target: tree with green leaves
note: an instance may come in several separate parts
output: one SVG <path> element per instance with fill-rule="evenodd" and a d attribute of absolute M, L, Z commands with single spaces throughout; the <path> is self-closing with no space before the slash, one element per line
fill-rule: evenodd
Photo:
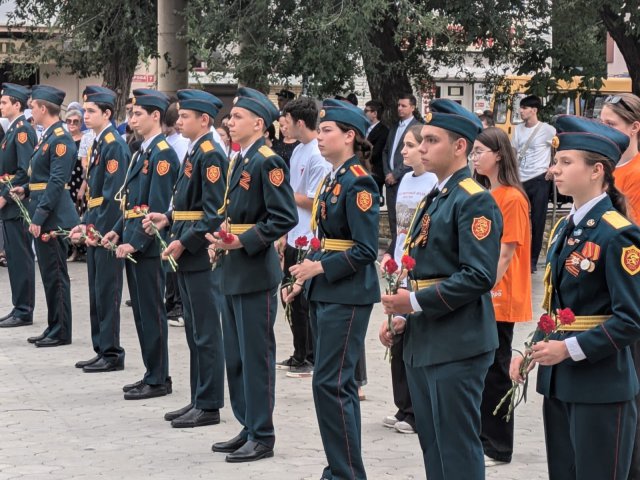
<path fill-rule="evenodd" d="M 156 54 L 157 36 L 156 13 L 156 0 L 115 0 L 107 2 L 92 2 L 84 0 L 15 0 L 15 8 L 9 16 L 10 32 L 19 32 L 26 45 L 20 52 L 9 56 L 6 61 L 11 63 L 16 76 L 24 78 L 41 64 L 53 63 L 61 70 L 68 70 L 82 77 L 103 75 L 105 85 L 118 93 L 117 117 L 124 111 L 124 106 L 138 62 Z"/>

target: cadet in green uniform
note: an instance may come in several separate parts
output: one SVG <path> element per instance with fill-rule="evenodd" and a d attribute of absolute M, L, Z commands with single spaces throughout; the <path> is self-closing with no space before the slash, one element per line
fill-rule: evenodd
<path fill-rule="evenodd" d="M 82 224 L 72 230 L 72 239 L 79 240 L 87 234 L 86 227 L 91 224 L 101 235 L 112 230 L 120 215 L 120 203 L 114 198 L 124 181 L 130 158 L 129 148 L 110 122 L 115 110 L 116 94 L 107 88 L 98 86 L 88 86 L 83 93 L 85 124 L 95 132 L 96 136 L 88 155 L 87 178 L 87 210 L 82 220 Z M 123 260 L 116 257 L 114 252 L 99 245 L 98 239 L 89 231 L 89 237 L 85 236 L 87 247 L 87 259 L 90 311 L 91 337 L 95 356 L 89 360 L 76 362 L 76 368 L 83 368 L 84 372 L 105 372 L 124 369 L 125 351 L 120 345 L 120 306 L 122 293 L 123 267 Z"/>
<path fill-rule="evenodd" d="M 162 117 L 169 103 L 168 98 L 163 94 L 153 90 L 139 89 L 133 91 L 133 113 L 129 124 L 144 140 L 139 151 L 134 154 L 123 185 L 116 199 L 121 199 L 124 215 L 120 217 L 113 230 L 104 236 L 103 245 L 120 242 L 116 254 L 120 259 L 132 254 L 137 263 L 126 261 L 125 265 L 135 322 L 146 372 L 142 380 L 123 386 L 125 400 L 135 400 L 163 396 L 172 392 L 168 374 L 168 329 L 166 311 L 163 304 L 165 281 L 163 263 L 160 258 L 159 243 L 155 237 L 146 234 L 142 226 L 143 214 L 133 207 L 147 205 L 150 212 L 166 212 L 169 208 L 171 197 L 180 166 L 175 151 L 170 147 L 161 131 Z"/>
<path fill-rule="evenodd" d="M 626 480 L 629 473 L 635 434 L 637 412 L 634 400 L 639 388 L 629 346 L 640 338 L 640 229 L 623 216 L 626 209 L 625 200 L 614 184 L 613 170 L 629 143 L 629 137 L 614 129 L 586 118 L 562 115 L 556 121 L 557 136 L 552 141 L 557 150 L 552 171 L 560 194 L 573 197 L 574 203 L 570 215 L 560 221 L 551 235 L 545 274 L 545 308 L 552 312 L 570 308 L 575 316 L 575 322 L 563 326 L 546 341 L 538 341 L 533 347 L 533 364 L 540 364 L 536 390 L 544 396 L 543 409 L 549 476 L 550 480 Z M 510 372 L 512 379 L 522 381 L 519 370 L 523 358 L 519 356 L 512 361 Z M 533 340 L 542 340 L 539 334 Z"/>
<path fill-rule="evenodd" d="M 307 294 L 310 304 L 310 320 L 315 342 L 315 360 L 313 382 L 314 401 L 323 444 L 328 463 L 323 473 L 322 479 L 367 479 L 361 453 L 361 422 L 358 389 L 354 376 L 356 364 L 362 352 L 370 315 L 374 304 L 380 300 L 380 290 L 375 263 L 378 253 L 379 209 L 379 191 L 375 181 L 362 166 L 368 163 L 367 153 L 372 149 L 365 138 L 369 122 L 361 110 L 347 103 L 332 99 L 324 100 L 320 116 L 318 143 L 321 154 L 334 167 L 316 193 L 312 215 L 312 229 L 317 231 L 322 243 L 322 251 L 311 254 L 303 263 L 289 268 L 297 280 L 293 290 L 286 300 L 291 301 L 293 296 L 300 293 L 303 282 L 307 282 Z"/>
<path fill-rule="evenodd" d="M 29 184 L 15 189 L 19 195 L 24 194 L 29 197 L 28 209 L 32 223 L 28 229 L 35 239 L 35 247 L 46 299 L 48 314 L 48 326 L 40 336 L 27 339 L 39 347 L 51 347 L 70 344 L 72 339 L 72 318 L 70 294 L 70 283 L 67 268 L 67 241 L 60 237 L 47 237 L 50 233 L 60 228 L 67 229 L 78 224 L 79 219 L 70 197 L 65 190 L 76 161 L 77 151 L 72 137 L 65 131 L 59 118 L 60 108 L 66 94 L 57 88 L 44 85 L 37 85 L 32 88 L 31 103 L 32 113 L 35 123 L 41 125 L 45 130 L 31 158 L 28 172 Z"/>
<path fill-rule="evenodd" d="M 3 223 L 4 243 L 7 256 L 8 270 L 11 289 L 13 309 L 10 313 L 0 318 L 0 327 L 15 327 L 32 324 L 35 299 L 35 268 L 33 251 L 31 247 L 32 238 L 28 231 L 28 225 L 21 217 L 19 207 L 11 200 L 9 184 L 0 184 L 0 219 Z M 11 185 L 25 185 L 28 181 L 27 169 L 37 140 L 36 134 L 30 123 L 26 121 L 23 113 L 31 92 L 29 88 L 19 85 L 4 83 L 0 95 L 0 113 L 11 122 L 0 147 L 0 176 L 9 175 Z"/>
<path fill-rule="evenodd" d="M 184 309 L 185 331 L 190 352 L 190 380 L 191 394 L 189 404 L 178 410 L 166 413 L 164 419 L 170 421 L 173 427 L 183 428 L 218 424 L 220 420 L 219 410 L 224 404 L 224 355 L 220 317 L 220 306 L 224 300 L 221 293 L 221 269 L 212 271 L 208 253 L 208 244 L 205 234 L 219 229 L 224 217 L 218 212 L 223 202 L 228 164 L 223 148 L 214 141 L 210 129 L 222 103 L 216 96 L 200 90 L 182 90 L 177 92 L 179 117 L 177 123 L 182 135 L 191 141 L 174 190 L 172 210 L 165 214 L 151 213 L 142 221 L 147 233 L 152 233 L 152 221 L 159 230 L 171 224 L 170 243 L 162 256 L 172 255 L 178 262 L 177 278 Z"/>
<path fill-rule="evenodd" d="M 297 224 L 297 213 L 293 193 L 288 180 L 288 172 L 284 161 L 265 145 L 264 132 L 278 117 L 279 111 L 264 94 L 249 88 L 239 88 L 228 125 L 233 141 L 240 145 L 241 151 L 230 169 L 223 215 L 230 223 L 227 229 L 232 235 L 232 241 L 226 244 L 217 233 L 214 241 L 215 247 L 230 250 L 220 261 L 224 280 L 222 290 L 226 298 L 222 314 L 226 367 L 231 404 L 234 414 L 243 427 L 239 435 L 228 441 L 213 444 L 212 451 L 228 453 L 227 462 L 246 462 L 273 456 L 275 435 L 272 417 L 275 397 L 275 341 L 273 328 L 277 309 L 277 288 L 283 276 L 274 242 L 284 235 Z"/>
<path fill-rule="evenodd" d="M 484 380 L 498 344 L 496 325 L 490 290 L 495 285 L 502 230 L 502 216 L 490 193 L 473 180 L 467 165 L 467 156 L 482 126 L 476 116 L 451 100 L 436 100 L 430 103 L 431 112 L 425 116 L 426 124 L 422 130 L 423 141 L 420 147 L 423 165 L 438 177 L 438 185 L 418 206 L 405 243 L 407 253 L 418 262 L 411 275 L 414 292 L 402 289 L 395 295 L 382 297 L 386 313 L 409 314 L 405 320 L 397 316 L 394 321 L 396 332 L 404 332 L 404 359 L 416 417 L 416 425 L 424 458 L 428 480 L 462 479 L 475 480 L 486 478 L 480 434 L 481 424 L 480 409 Z M 394 339 L 385 322 L 380 331 L 380 339 L 389 347 Z"/>

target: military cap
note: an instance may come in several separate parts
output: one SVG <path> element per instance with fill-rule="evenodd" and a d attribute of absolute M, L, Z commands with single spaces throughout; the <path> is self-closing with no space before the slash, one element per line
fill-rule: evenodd
<path fill-rule="evenodd" d="M 136 105 L 144 107 L 152 107 L 160 109 L 165 112 L 169 105 L 169 98 L 164 93 L 151 89 L 142 88 L 133 90 L 133 97 L 132 101 L 133 105 Z"/>
<path fill-rule="evenodd" d="M 270 125 L 277 120 L 280 114 L 276 106 L 270 101 L 266 95 L 256 90 L 246 87 L 242 87 L 238 89 L 237 95 L 234 100 L 234 106 L 246 109 L 252 112 L 262 118 L 267 126 Z"/>
<path fill-rule="evenodd" d="M 477 115 L 466 109 L 459 104 L 449 99 L 437 99 L 430 102 L 430 112 L 425 115 L 425 124 L 435 126 L 459 134 L 471 142 L 474 142 L 476 137 L 483 129 L 482 124 Z"/>
<path fill-rule="evenodd" d="M 114 107 L 116 102 L 116 93 L 109 89 L 105 87 L 99 86 L 87 86 L 83 93 L 83 99 L 85 102 L 89 102 L 105 104 Z"/>
<path fill-rule="evenodd" d="M 183 109 L 192 110 L 208 114 L 211 118 L 215 118 L 223 104 L 223 103 L 219 98 L 212 94 L 202 90 L 192 89 L 185 89 L 177 91 L 178 102 L 178 109 Z"/>
<path fill-rule="evenodd" d="M 617 130 L 595 120 L 571 115 L 560 115 L 556 118 L 555 125 L 557 134 L 552 141 L 552 146 L 559 151 L 568 150 L 580 150 L 600 154 L 611 160 L 614 165 L 618 163 L 622 154 L 628 147 L 630 140 L 628 136 Z"/>
<path fill-rule="evenodd" d="M 288 99 L 290 100 L 295 98 L 295 94 L 291 91 L 286 89 L 281 89 L 280 91 L 276 93 L 276 97 Z"/>
<path fill-rule="evenodd" d="M 31 93 L 31 89 L 28 87 L 11 83 L 3 83 L 2 88 L 1 95 L 13 97 L 25 103 L 27 102 Z"/>
<path fill-rule="evenodd" d="M 364 137 L 369 126 L 370 122 L 362 111 L 349 102 L 333 99 L 324 99 L 320 114 L 320 123 L 328 121 L 333 121 L 348 125 L 352 127 Z"/>
<path fill-rule="evenodd" d="M 54 104 L 59 106 L 63 103 L 66 93 L 63 91 L 55 87 L 47 85 L 35 85 L 32 89 L 31 96 L 32 100 L 40 100 L 47 101 Z"/>

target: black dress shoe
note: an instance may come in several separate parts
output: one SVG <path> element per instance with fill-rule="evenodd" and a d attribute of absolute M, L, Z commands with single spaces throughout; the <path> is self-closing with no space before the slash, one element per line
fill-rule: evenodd
<path fill-rule="evenodd" d="M 132 307 L 132 302 L 130 299 L 125 301 L 125 305 L 128 307 Z"/>
<path fill-rule="evenodd" d="M 82 368 L 97 362 L 101 357 L 100 355 L 97 355 L 92 358 L 88 360 L 83 361 L 79 361 L 75 363 L 75 368 Z"/>
<path fill-rule="evenodd" d="M 126 392 L 139 387 L 145 382 L 142 380 L 140 380 L 136 382 L 131 384 L 127 384 L 122 387 L 123 391 Z M 167 391 L 168 395 L 172 393 L 172 380 L 170 376 L 169 376 L 165 384 Z"/>
<path fill-rule="evenodd" d="M 32 344 L 33 344 L 38 341 L 43 339 L 47 336 L 46 335 L 45 333 L 42 334 L 37 336 L 29 337 L 27 339 L 28 342 Z"/>
<path fill-rule="evenodd" d="M 164 416 L 164 420 L 169 421 L 171 421 L 177 418 L 182 416 L 188 412 L 193 408 L 193 404 L 189 403 L 191 404 L 186 405 L 186 406 L 174 411 L 167 412 Z"/>
<path fill-rule="evenodd" d="M 183 415 L 171 421 L 171 426 L 174 428 L 191 428 L 210 425 L 215 425 L 220 423 L 220 417 L 219 410 L 205 410 L 193 408 Z"/>
<path fill-rule="evenodd" d="M 247 441 L 246 437 L 242 432 L 240 434 L 228 441 L 224 442 L 217 442 L 212 445 L 212 451 L 222 453 L 233 453 L 244 445 Z"/>
<path fill-rule="evenodd" d="M 124 360 L 112 362 L 103 357 L 97 361 L 82 368 L 84 373 L 95 373 L 104 372 L 119 371 L 124 369 Z"/>
<path fill-rule="evenodd" d="M 72 342 L 59 339 L 58 339 L 46 337 L 42 339 L 35 341 L 35 346 L 38 347 L 54 347 L 71 344 L 70 343 Z"/>
<path fill-rule="evenodd" d="M 157 397 L 166 396 L 168 393 L 166 385 L 150 385 L 144 383 L 136 388 L 127 391 L 124 395 L 124 400 L 139 400 L 153 398 Z"/>
<path fill-rule="evenodd" d="M 255 461 L 266 458 L 273 457 L 274 453 L 273 448 L 254 441 L 247 441 L 243 446 L 234 452 L 227 455 L 226 460 L 229 463 L 238 463 Z"/>
<path fill-rule="evenodd" d="M 10 316 L 4 320 L 0 321 L 0 328 L 8 328 L 13 327 L 28 326 L 33 324 L 33 319 L 21 319 L 14 316 Z"/>
<path fill-rule="evenodd" d="M 0 318 L 0 322 L 1 322 L 8 319 L 9 318 L 14 316 L 14 312 L 12 310 L 10 313 L 5 315 L 1 317 Z"/>

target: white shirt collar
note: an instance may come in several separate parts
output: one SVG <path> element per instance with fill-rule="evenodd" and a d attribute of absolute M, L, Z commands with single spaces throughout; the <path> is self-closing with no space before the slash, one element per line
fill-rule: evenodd
<path fill-rule="evenodd" d="M 97 142 L 99 142 L 100 139 L 104 133 L 109 127 L 109 124 L 107 124 L 100 132 L 100 133 L 96 135 L 95 140 Z"/>
<path fill-rule="evenodd" d="M 440 183 L 437 186 L 438 189 L 441 193 L 447 183 L 451 178 L 454 175 L 450 175 Z"/>
<path fill-rule="evenodd" d="M 141 150 L 145 151 L 158 135 L 162 134 L 160 132 L 152 137 L 144 141 L 143 142 L 141 145 Z"/>
<path fill-rule="evenodd" d="M 413 117 L 410 117 L 404 120 L 399 121 L 399 125 L 400 127 L 404 127 L 408 126 L 408 125 L 411 121 Z"/>
<path fill-rule="evenodd" d="M 14 120 L 10 122 L 10 123 L 7 129 L 8 130 L 25 114 L 21 113 L 17 116 L 16 116 Z M 25 120 L 26 122 L 26 118 L 25 116 Z"/>
<path fill-rule="evenodd" d="M 244 158 L 247 153 L 255 143 L 255 140 L 254 142 L 247 147 L 248 148 L 242 149 L 240 151 L 240 155 Z"/>
<path fill-rule="evenodd" d="M 203 134 L 193 141 L 190 141 L 188 148 L 189 155 L 193 154 L 193 148 L 198 141 L 210 132 L 206 132 L 208 133 Z"/>
<path fill-rule="evenodd" d="M 576 209 L 574 204 L 571 209 L 570 215 L 573 215 L 573 221 L 575 225 L 578 225 L 585 217 L 593 207 L 607 196 L 607 192 L 605 192 L 590 200 L 580 207 L 581 208 Z"/>

